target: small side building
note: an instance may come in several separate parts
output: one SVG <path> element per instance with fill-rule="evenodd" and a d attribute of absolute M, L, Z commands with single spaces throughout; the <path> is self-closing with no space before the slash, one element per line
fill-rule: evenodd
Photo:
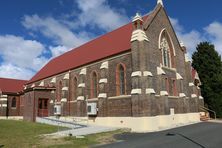
<path fill-rule="evenodd" d="M 0 78 L 0 116 L 2 117 L 6 117 L 6 118 L 10 116 L 10 117 L 15 116 L 23 116 L 24 100 L 23 102 L 24 93 L 23 91 L 25 83 L 27 83 L 27 81 L 23 80 L 12 79 L 4 78 Z"/>

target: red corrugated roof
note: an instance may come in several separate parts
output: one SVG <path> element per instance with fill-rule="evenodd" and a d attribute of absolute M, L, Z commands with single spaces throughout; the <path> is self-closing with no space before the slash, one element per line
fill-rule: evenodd
<path fill-rule="evenodd" d="M 28 84 L 48 77 L 64 72 L 95 61 L 123 52 L 130 50 L 131 47 L 130 42 L 133 27 L 131 23 L 129 23 L 117 29 L 102 36 L 87 43 L 68 52 L 64 54 L 53 59 L 42 68 L 28 83 Z M 148 16 L 145 16 L 144 19 L 147 19 Z"/>
<path fill-rule="evenodd" d="M 4 78 L 0 78 L 0 91 L 10 93 L 15 93 L 19 92 L 23 90 L 23 85 L 29 81 L 22 80 L 12 79 Z"/>

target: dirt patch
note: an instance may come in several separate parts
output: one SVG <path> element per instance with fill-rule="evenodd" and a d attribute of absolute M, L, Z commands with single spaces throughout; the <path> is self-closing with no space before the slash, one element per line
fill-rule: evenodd
<path fill-rule="evenodd" d="M 48 136 L 43 135 L 41 136 L 40 137 L 40 143 L 38 144 L 46 146 L 47 148 L 47 146 L 62 145 L 71 144 L 71 141 L 67 141 L 63 138 L 65 137 L 61 137 L 57 138 L 47 135 Z"/>

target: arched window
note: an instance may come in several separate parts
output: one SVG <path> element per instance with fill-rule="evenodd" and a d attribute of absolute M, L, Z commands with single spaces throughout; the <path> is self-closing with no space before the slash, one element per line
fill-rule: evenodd
<path fill-rule="evenodd" d="M 162 57 L 161 55 L 162 59 L 161 57 L 162 64 L 164 67 L 168 67 L 170 68 L 175 67 L 174 56 L 175 55 L 172 43 L 170 38 L 166 30 L 163 30 L 160 35 L 159 48 L 160 46 Z"/>
<path fill-rule="evenodd" d="M 13 108 L 16 108 L 16 98 L 14 96 L 11 103 L 11 107 Z"/>
<path fill-rule="evenodd" d="M 117 95 L 125 95 L 126 93 L 126 79 L 125 66 L 123 64 L 119 64 L 118 66 L 117 64 L 116 75 L 116 85 Z"/>
<path fill-rule="evenodd" d="M 91 77 L 91 98 L 97 98 L 98 94 L 98 77 L 96 72 L 94 72 L 96 71 L 92 72 Z"/>
<path fill-rule="evenodd" d="M 73 92 L 74 90 L 73 95 L 73 99 L 76 100 L 78 93 L 77 95 L 78 91 L 78 86 L 77 79 L 78 78 L 74 77 L 73 82 Z"/>

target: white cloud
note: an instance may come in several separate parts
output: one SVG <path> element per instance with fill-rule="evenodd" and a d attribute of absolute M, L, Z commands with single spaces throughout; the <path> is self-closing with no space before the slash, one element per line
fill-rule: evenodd
<path fill-rule="evenodd" d="M 129 18 L 123 13 L 124 11 L 115 9 L 110 7 L 106 0 L 90 0 L 92 1 L 86 0 L 77 0 L 78 7 L 81 11 L 81 12 L 78 16 L 79 19 L 82 26 L 97 27 L 106 31 L 109 31 L 114 29 L 124 24 L 129 21 Z"/>
<path fill-rule="evenodd" d="M 190 57 L 195 50 L 198 43 L 205 40 L 205 36 L 204 38 L 203 35 L 199 32 L 195 30 L 191 30 L 190 32 L 186 32 L 184 28 L 180 23 L 179 25 L 179 20 L 174 18 L 170 18 L 170 20 L 173 26 L 179 40 L 179 41 L 183 42 L 187 49 L 187 51 Z"/>
<path fill-rule="evenodd" d="M 48 47 L 52 55 L 52 58 L 61 54 L 88 41 L 94 37 L 94 33 L 90 32 L 86 32 L 84 27 L 95 27 L 101 29 L 105 31 L 109 31 L 114 29 L 128 22 L 128 17 L 124 13 L 124 11 L 115 9 L 110 7 L 106 0 L 95 0 L 91 1 L 81 0 L 77 0 L 75 4 L 76 4 L 80 11 L 79 13 L 75 10 L 69 14 L 62 14 L 63 17 L 59 17 L 59 20 L 51 16 L 46 17 L 42 17 L 36 14 L 34 15 L 25 15 L 21 23 L 22 23 L 25 28 L 33 32 L 30 33 L 33 37 L 35 32 L 39 32 L 43 35 L 49 39 L 53 41 L 54 45 L 49 45 Z"/>
<path fill-rule="evenodd" d="M 218 22 L 214 22 L 210 23 L 207 27 L 201 28 L 204 31 L 200 32 L 196 30 L 191 30 L 190 32 L 186 32 L 183 26 L 180 24 L 179 23 L 178 19 L 172 18 L 170 18 L 170 20 L 175 30 L 179 40 L 183 42 L 187 48 L 188 53 L 191 57 L 192 53 L 196 50 L 197 43 L 198 44 L 203 41 L 208 41 L 215 45 L 215 49 L 219 52 L 220 55 L 222 55 L 222 23 Z"/>
<path fill-rule="evenodd" d="M 35 71 L 37 71 L 44 65 L 52 58 L 60 55 L 67 51 L 84 43 L 88 41 L 94 37 L 94 33 L 84 31 L 87 29 L 84 27 L 90 27 L 98 29 L 104 31 L 109 31 L 114 29 L 124 24 L 129 21 L 128 17 L 125 15 L 124 10 L 111 8 L 106 0 L 95 0 L 91 1 L 81 0 L 76 0 L 77 7 L 79 8 L 78 12 L 74 11 L 68 14 L 64 14 L 58 19 L 52 16 L 44 17 L 37 15 L 25 15 L 21 23 L 28 31 L 27 33 L 36 39 L 38 37 L 38 33 L 40 33 L 54 43 L 54 45 L 46 45 L 46 47 L 41 43 L 35 40 L 27 40 L 22 37 L 13 35 L 8 35 L 0 36 L 0 57 L 4 60 L 0 64 L 0 77 L 6 77 L 22 79 L 29 79 L 33 76 Z M 50 52 L 52 56 L 47 58 L 41 55 Z M 62 0 L 59 4 L 63 5 Z"/>
<path fill-rule="evenodd" d="M 50 46 L 49 48 L 52 54 L 52 57 L 56 57 L 66 52 L 67 50 L 68 52 L 68 48 L 64 46 L 55 46 L 57 47 Z"/>
<path fill-rule="evenodd" d="M 22 22 L 23 26 L 27 29 L 29 29 L 33 31 L 36 31 L 41 33 L 48 38 L 52 40 L 55 44 L 60 45 L 62 45 L 70 48 L 78 46 L 84 43 L 89 40 L 89 37 L 87 36 L 81 36 L 81 34 L 77 33 L 73 33 L 69 28 L 69 27 L 63 24 L 57 20 L 52 17 L 46 17 L 46 18 L 38 16 L 39 15 L 32 15 L 30 16 L 26 15 L 25 17 L 24 15 L 24 19 Z"/>
<path fill-rule="evenodd" d="M 34 74 L 34 72 L 26 68 L 22 68 L 11 64 L 6 64 L 2 63 L 4 64 L 0 65 L 0 77 L 10 78 L 21 79 L 27 80 L 31 78 Z"/>
<path fill-rule="evenodd" d="M 19 36 L 10 35 L 6 35 L 4 36 L 0 36 L 0 55 L 5 63 L 12 64 L 22 68 L 30 68 L 34 70 L 39 70 L 47 60 L 43 57 L 41 57 L 42 52 L 46 49 L 44 47 L 41 43 L 34 40 L 26 40 L 23 38 Z"/>
<path fill-rule="evenodd" d="M 204 29 L 207 33 L 209 39 L 215 46 L 215 47 L 220 54 L 222 55 L 222 23 L 218 22 L 213 22 L 206 27 Z"/>

